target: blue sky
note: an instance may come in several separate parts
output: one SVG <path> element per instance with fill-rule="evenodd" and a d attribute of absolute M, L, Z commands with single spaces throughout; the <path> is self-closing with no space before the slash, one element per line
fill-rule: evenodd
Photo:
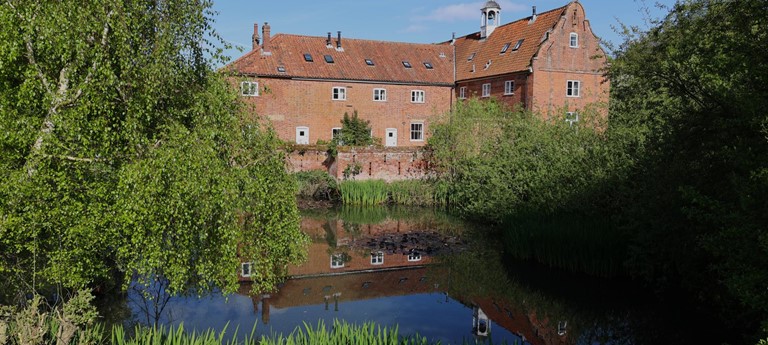
<path fill-rule="evenodd" d="M 342 31 L 342 37 L 421 43 L 435 43 L 449 40 L 453 31 L 459 36 L 478 31 L 480 24 L 480 9 L 486 1 L 468 0 L 301 0 L 288 1 L 256 0 L 248 1 L 214 0 L 214 10 L 218 12 L 214 27 L 227 42 L 240 46 L 250 51 L 253 23 L 258 21 L 260 28 L 265 21 L 270 23 L 272 35 L 279 33 L 287 33 L 316 36 L 325 36 L 330 30 L 335 37 L 337 31 Z M 602 39 L 618 44 L 622 39 L 612 28 L 621 23 L 646 27 L 645 19 L 663 16 L 667 11 L 656 8 L 657 4 L 672 6 L 676 0 L 581 0 L 595 34 Z M 570 0 L 496 0 L 502 8 L 501 20 L 503 24 L 531 15 L 531 6 L 537 6 L 537 11 L 542 12 L 565 5 Z M 227 54 L 234 58 L 243 54 L 231 49 Z"/>

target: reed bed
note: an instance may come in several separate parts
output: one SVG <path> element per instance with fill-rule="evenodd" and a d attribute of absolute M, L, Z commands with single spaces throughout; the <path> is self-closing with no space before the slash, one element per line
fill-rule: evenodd
<path fill-rule="evenodd" d="M 439 189 L 432 183 L 419 180 L 405 180 L 401 181 L 392 182 L 389 186 L 390 195 L 393 203 L 398 205 L 421 206 L 443 206 L 447 204 L 447 195 L 438 193 Z"/>
<path fill-rule="evenodd" d="M 63 322 L 57 313 L 41 312 L 40 305 L 41 298 L 37 295 L 30 307 L 20 310 L 0 306 L 0 345 L 11 344 L 63 345 L 71 344 L 86 345 L 108 344 L 113 345 L 294 345 L 333 345 L 337 344 L 374 345 L 425 345 L 440 344 L 417 334 L 400 336 L 397 327 L 386 327 L 370 322 L 359 325 L 335 320 L 329 329 L 321 319 L 315 327 L 306 324 L 302 327 L 298 327 L 288 335 L 278 334 L 256 336 L 256 323 L 249 333 L 239 336 L 237 328 L 229 335 L 226 326 L 220 331 L 210 330 L 199 332 L 185 330 L 183 323 L 176 327 L 156 326 L 152 327 L 136 326 L 132 334 L 128 334 L 122 325 L 113 326 L 110 333 L 99 323 L 74 324 L 70 322 Z M 91 310 L 92 306 L 85 308 Z"/>
<path fill-rule="evenodd" d="M 388 202 L 389 198 L 387 183 L 382 180 L 368 180 L 366 181 L 346 181 L 341 183 L 340 188 L 342 200 L 343 204 L 351 205 L 370 206 L 384 204 Z"/>
<path fill-rule="evenodd" d="M 440 344 L 430 342 L 426 338 L 415 335 L 401 338 L 398 334 L 398 327 L 391 328 L 383 327 L 370 323 L 366 323 L 362 325 L 355 325 L 335 320 L 332 327 L 328 329 L 322 319 L 315 328 L 305 323 L 303 328 L 298 328 L 288 336 L 278 335 L 267 338 L 263 337 L 260 344 L 269 345 L 329 345 L 333 344 L 388 345 L 421 345 Z"/>
<path fill-rule="evenodd" d="M 447 204 L 447 197 L 446 193 L 437 193 L 437 189 L 431 183 L 419 180 L 407 180 L 388 183 L 382 180 L 368 180 L 364 181 L 345 181 L 340 184 L 342 202 L 346 205 L 371 206 L 386 204 L 392 204 L 408 206 L 440 206 Z"/>
<path fill-rule="evenodd" d="M 151 328 L 137 327 L 133 337 L 127 336 L 121 326 L 114 326 L 111 341 L 112 345 L 333 345 L 337 344 L 376 345 L 426 345 L 439 344 L 439 342 L 430 342 L 424 337 L 417 335 L 402 337 L 398 334 L 398 327 L 383 327 L 370 322 L 360 325 L 350 324 L 346 322 L 335 320 L 329 329 L 321 319 L 315 327 L 305 323 L 303 328 L 299 326 L 289 335 L 275 334 L 268 336 L 255 337 L 255 326 L 249 335 L 239 339 L 236 333 L 231 337 L 226 337 L 226 328 L 218 333 L 211 330 L 199 333 L 187 333 L 182 326 L 165 328 L 161 326 Z"/>

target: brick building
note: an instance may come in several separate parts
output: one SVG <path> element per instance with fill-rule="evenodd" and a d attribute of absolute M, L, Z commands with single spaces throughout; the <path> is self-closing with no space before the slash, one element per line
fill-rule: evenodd
<path fill-rule="evenodd" d="M 242 95 L 258 114 L 270 120 L 281 139 L 299 144 L 314 144 L 321 140 L 328 141 L 340 130 L 343 114 L 357 111 L 361 119 L 370 120 L 373 136 L 381 139 L 384 146 L 420 146 L 425 143 L 430 119 L 449 110 L 455 100 L 471 97 L 494 97 L 512 106 L 521 105 L 550 118 L 576 112 L 591 103 L 607 102 L 608 86 L 600 72 L 606 64 L 606 58 L 579 2 L 574 0 L 563 7 L 538 14 L 534 10 L 531 16 L 500 26 L 501 7 L 494 1 L 488 1 L 481 10 L 481 31 L 435 45 L 342 38 L 341 32 L 321 37 L 280 34 L 271 37 L 271 27 L 265 22 L 260 35 L 258 25 L 254 25 L 252 50 L 227 66 L 227 70 L 237 77 Z"/>
<path fill-rule="evenodd" d="M 575 113 L 591 104 L 603 104 L 602 109 L 607 109 L 609 84 L 602 74 L 607 62 L 606 55 L 599 44 L 599 40 L 592 32 L 583 7 L 578 1 L 573 1 L 562 7 L 537 14 L 535 6 L 531 16 L 503 25 L 497 25 L 500 20 L 500 6 L 494 1 L 488 1 L 482 11 L 481 31 L 455 39 L 456 53 L 456 82 L 457 98 L 462 99 L 473 97 L 493 97 L 511 106 L 521 106 L 549 118 L 564 117 L 566 112 Z"/>
<path fill-rule="evenodd" d="M 340 121 L 345 113 L 358 112 L 361 119 L 370 120 L 373 137 L 386 138 L 382 143 L 387 146 L 419 146 L 424 144 L 428 119 L 434 115 L 448 111 L 453 100 L 453 47 L 448 45 L 415 44 L 342 38 L 340 31 L 334 38 L 329 32 L 327 37 L 316 37 L 281 34 L 271 37 L 269 24 L 265 24 L 260 38 L 256 24 L 254 28 L 253 50 L 229 65 L 240 78 L 241 92 L 257 113 L 270 119 L 282 139 L 299 144 L 314 144 L 319 140 L 329 141 L 341 126 Z"/>

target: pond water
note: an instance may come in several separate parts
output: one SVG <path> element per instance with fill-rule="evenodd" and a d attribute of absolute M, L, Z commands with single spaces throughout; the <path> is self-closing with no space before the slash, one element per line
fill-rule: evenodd
<path fill-rule="evenodd" d="M 160 324 L 183 325 L 188 330 L 227 329 L 230 333 L 237 327 L 239 334 L 250 333 L 254 326 L 257 334 L 290 333 L 296 328 L 323 322 L 329 328 L 336 319 L 358 324 L 371 321 L 384 326 L 397 326 L 401 335 L 417 334 L 444 344 L 484 342 L 515 344 L 653 344 L 718 343 L 723 340 L 712 323 L 701 319 L 694 309 L 681 303 L 658 300 L 629 281 L 601 279 L 554 270 L 529 262 L 519 262 L 506 255 L 492 231 L 461 222 L 441 212 L 429 209 L 341 208 L 340 209 L 303 212 L 302 229 L 312 238 L 306 264 L 289 268 L 290 278 L 271 294 L 251 293 L 248 278 L 244 278 L 239 293 L 231 296 L 213 295 L 201 298 L 172 297 L 159 316 Z M 147 323 L 148 317 L 136 293 L 129 293 L 126 299 L 110 306 L 112 315 L 122 315 L 123 322 Z"/>

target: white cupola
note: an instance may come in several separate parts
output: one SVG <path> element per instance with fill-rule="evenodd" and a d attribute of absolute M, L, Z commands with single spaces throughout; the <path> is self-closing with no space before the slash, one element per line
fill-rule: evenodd
<path fill-rule="evenodd" d="M 492 34 L 496 27 L 498 27 L 500 23 L 500 16 L 501 6 L 495 1 L 491 0 L 486 2 L 484 6 L 481 10 L 482 17 L 481 20 L 481 38 L 485 38 Z"/>

